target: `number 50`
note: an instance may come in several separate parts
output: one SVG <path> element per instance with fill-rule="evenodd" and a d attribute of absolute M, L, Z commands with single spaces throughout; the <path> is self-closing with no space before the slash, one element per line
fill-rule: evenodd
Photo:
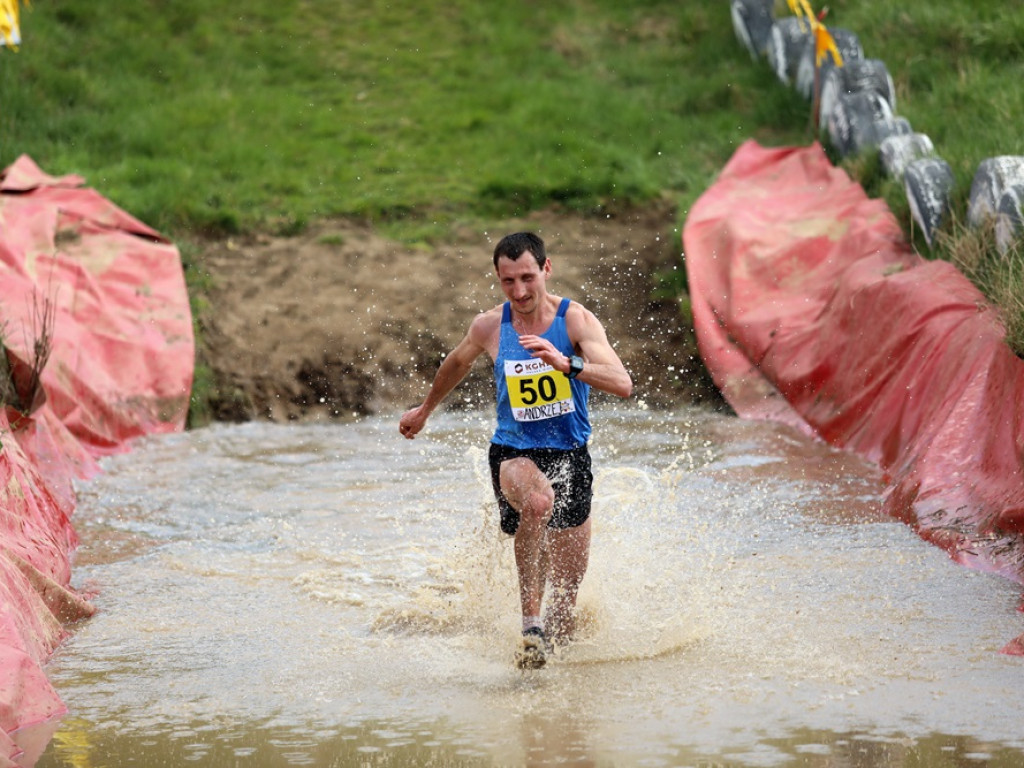
<path fill-rule="evenodd" d="M 550 402 L 554 400 L 556 395 L 556 383 L 551 375 L 544 375 L 535 381 L 531 378 L 523 378 L 519 380 L 519 387 L 523 402 L 527 405 L 533 405 L 539 401 L 544 402 Z"/>

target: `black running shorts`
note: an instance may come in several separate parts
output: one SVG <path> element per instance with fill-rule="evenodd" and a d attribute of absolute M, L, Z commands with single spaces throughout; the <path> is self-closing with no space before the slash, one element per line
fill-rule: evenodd
<path fill-rule="evenodd" d="M 490 445 L 489 458 L 493 488 L 499 506 L 501 531 L 513 536 L 518 528 L 520 516 L 518 511 L 512 508 L 501 492 L 500 481 L 500 467 L 505 460 L 522 457 L 532 460 L 551 483 L 554 493 L 554 510 L 548 526 L 555 529 L 573 528 L 582 524 L 590 517 L 593 479 L 590 454 L 586 445 L 571 450 L 549 449 L 519 449 L 493 443 Z"/>

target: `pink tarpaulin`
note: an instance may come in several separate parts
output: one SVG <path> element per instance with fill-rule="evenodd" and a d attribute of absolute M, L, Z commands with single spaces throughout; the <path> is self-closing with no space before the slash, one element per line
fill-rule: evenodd
<path fill-rule="evenodd" d="M 0 175 L 0 323 L 10 384 L 0 416 L 0 767 L 20 753 L 20 735 L 66 710 L 43 673 L 43 665 L 65 635 L 67 623 L 92 614 L 93 606 L 70 588 L 71 558 L 78 540 L 70 521 L 75 503 L 72 481 L 95 473 L 99 456 L 125 449 L 136 436 L 182 430 L 187 412 L 193 369 L 194 345 L 188 298 L 178 250 L 161 236 L 88 188 L 78 176 L 51 177 L 24 155 Z M 36 342 L 48 327 L 52 334 L 51 353 L 35 388 L 30 379 L 40 357 Z"/>
<path fill-rule="evenodd" d="M 946 548 L 956 561 L 1024 581 L 1024 365 L 1004 343 L 1005 330 L 996 312 L 966 278 L 947 262 L 924 260 L 909 249 L 898 223 L 882 201 L 873 200 L 841 170 L 833 167 L 819 147 L 767 149 L 749 141 L 740 147 L 715 184 L 694 204 L 683 231 L 684 251 L 699 349 L 717 385 L 741 417 L 779 419 L 874 461 L 884 470 L 887 486 L 884 502 L 886 511 L 913 526 L 924 538 Z M 1024 646 L 1016 640 L 1003 650 L 1020 654 Z"/>

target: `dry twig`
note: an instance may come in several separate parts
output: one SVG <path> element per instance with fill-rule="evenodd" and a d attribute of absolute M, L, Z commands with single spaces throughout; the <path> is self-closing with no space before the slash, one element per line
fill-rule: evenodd
<path fill-rule="evenodd" d="M 30 324 L 25 340 L 29 358 L 25 363 L 28 367 L 28 375 L 17 375 L 18 364 L 12 365 L 8 356 L 7 323 L 0 321 L 0 406 L 9 406 L 25 414 L 31 413 L 42 401 L 42 374 L 52 354 L 53 334 L 56 317 L 55 303 L 48 297 L 41 298 L 37 292 L 34 296 Z"/>

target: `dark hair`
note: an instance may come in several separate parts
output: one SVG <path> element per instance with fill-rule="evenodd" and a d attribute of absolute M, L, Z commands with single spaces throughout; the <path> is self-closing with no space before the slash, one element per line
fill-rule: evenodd
<path fill-rule="evenodd" d="M 497 268 L 499 258 L 503 256 L 515 261 L 525 252 L 529 251 L 537 261 L 538 267 L 543 268 L 547 259 L 543 239 L 531 232 L 520 232 L 508 235 L 501 239 L 494 250 L 493 261 L 495 268 Z"/>

